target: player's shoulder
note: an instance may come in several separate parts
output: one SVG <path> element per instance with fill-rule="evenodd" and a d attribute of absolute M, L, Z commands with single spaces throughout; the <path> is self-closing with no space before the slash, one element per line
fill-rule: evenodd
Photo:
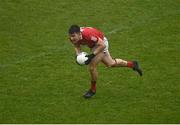
<path fill-rule="evenodd" d="M 80 31 L 86 34 L 91 34 L 98 31 L 96 28 L 92 27 L 82 27 L 81 26 Z"/>
<path fill-rule="evenodd" d="M 88 31 L 96 28 L 90 27 L 80 27 L 81 32 L 84 31 Z"/>
<path fill-rule="evenodd" d="M 80 30 L 83 35 L 89 35 L 92 31 L 92 27 L 80 27 Z"/>

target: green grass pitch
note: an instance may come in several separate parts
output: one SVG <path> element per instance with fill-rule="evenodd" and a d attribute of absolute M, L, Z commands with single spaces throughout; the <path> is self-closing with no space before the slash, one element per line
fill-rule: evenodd
<path fill-rule="evenodd" d="M 0 0 L 0 123 L 99 123 L 180 123 L 180 21 L 180 0 L 81 0 Z M 107 68 L 101 64 L 98 66 L 99 76 L 97 84 L 97 93 L 91 100 L 85 100 L 82 96 L 85 91 L 89 89 L 89 74 L 86 66 L 78 66 L 75 62 L 75 55 L 74 50 L 71 44 L 68 40 L 67 30 L 71 24 L 77 24 L 81 26 L 89 26 L 98 28 L 104 32 L 110 43 L 110 51 L 113 57 L 119 57 L 126 60 L 139 60 L 145 76 L 140 77 L 134 72 L 127 68 Z M 87 51 L 87 47 L 82 48 Z"/>

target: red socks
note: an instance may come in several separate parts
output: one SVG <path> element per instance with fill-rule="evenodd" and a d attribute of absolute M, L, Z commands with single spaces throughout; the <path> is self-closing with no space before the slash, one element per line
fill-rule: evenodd
<path fill-rule="evenodd" d="M 133 68 L 134 67 L 134 63 L 132 61 L 128 61 L 127 63 L 127 67 Z"/>
<path fill-rule="evenodd" d="M 91 81 L 91 90 L 94 92 L 96 92 L 96 81 Z"/>

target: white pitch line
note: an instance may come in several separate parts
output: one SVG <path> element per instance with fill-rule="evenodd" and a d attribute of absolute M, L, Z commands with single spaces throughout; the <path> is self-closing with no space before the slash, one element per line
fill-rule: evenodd
<path fill-rule="evenodd" d="M 106 33 L 109 35 L 114 34 L 121 30 L 121 28 L 116 28 L 118 29 L 115 29 L 109 32 Z"/>
<path fill-rule="evenodd" d="M 130 28 L 127 26 L 121 26 L 119 27 L 114 29 L 106 33 L 107 35 L 116 34 L 117 32 L 121 32 L 125 30 L 128 30 Z"/>

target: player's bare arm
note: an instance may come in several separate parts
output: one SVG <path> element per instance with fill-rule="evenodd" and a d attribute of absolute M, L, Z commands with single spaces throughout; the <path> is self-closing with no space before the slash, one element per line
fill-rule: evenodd
<path fill-rule="evenodd" d="M 74 47 L 76 55 L 80 55 L 78 54 L 81 53 L 81 49 L 80 45 L 74 45 Z"/>
<path fill-rule="evenodd" d="M 94 57 L 104 50 L 106 46 L 105 45 L 102 39 L 98 38 L 98 40 L 96 44 L 97 47 L 92 54 L 85 56 L 89 58 L 87 59 L 89 60 L 85 61 L 86 66 L 87 65 L 91 62 Z"/>
<path fill-rule="evenodd" d="M 99 38 L 96 44 L 98 47 L 97 46 L 96 50 L 94 50 L 93 54 L 96 55 L 103 51 L 105 48 L 106 47 L 102 39 Z"/>

